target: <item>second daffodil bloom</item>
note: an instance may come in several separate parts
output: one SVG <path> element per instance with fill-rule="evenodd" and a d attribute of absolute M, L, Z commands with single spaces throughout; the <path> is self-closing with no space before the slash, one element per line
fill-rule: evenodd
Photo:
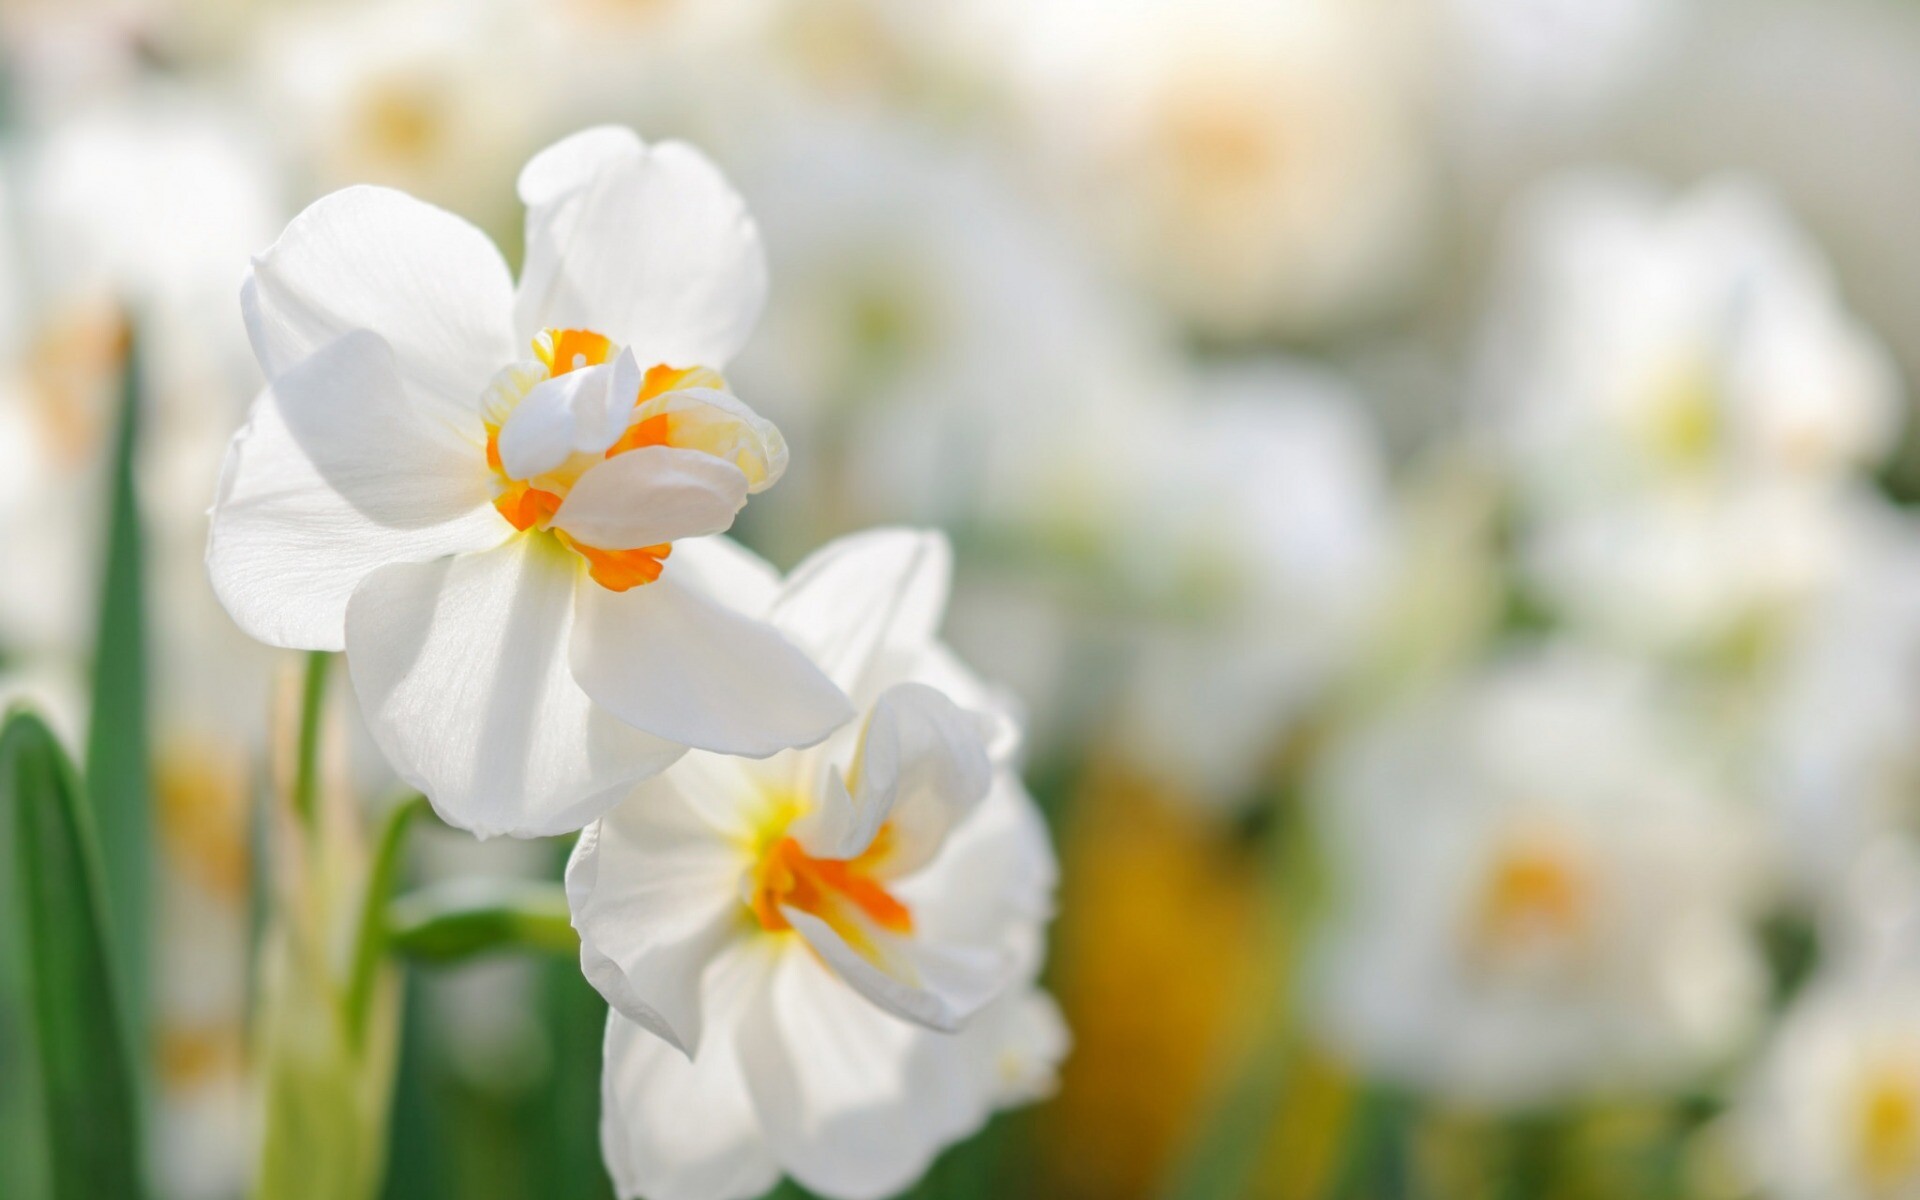
<path fill-rule="evenodd" d="M 781 634 L 729 606 L 739 551 L 720 538 L 748 497 L 777 481 L 788 459 L 780 433 L 729 392 L 718 371 L 744 342 L 764 303 L 766 273 L 760 239 L 743 203 L 708 159 L 684 144 L 645 145 L 628 130 L 604 127 L 573 135 L 533 157 L 518 180 L 528 211 L 525 264 L 517 290 L 497 249 L 467 222 L 393 190 L 355 186 L 316 201 L 254 263 L 242 293 L 247 328 L 269 383 L 230 449 L 213 514 L 208 560 L 215 591 L 242 628 L 269 644 L 346 653 L 356 692 L 381 749 L 450 822 L 482 834 L 554 834 L 585 825 L 634 781 L 660 771 L 690 747 L 758 757 L 817 741 L 849 717 L 847 697 Z"/>
<path fill-rule="evenodd" d="M 985 690 L 934 637 L 947 592 L 948 549 L 937 536 L 882 530 L 831 543 L 779 584 L 765 572 L 755 606 L 818 659 L 861 712 L 819 747 L 756 762 L 695 752 L 585 830 L 566 873 L 585 974 L 612 1004 L 604 1050 L 602 1147 L 621 1196 L 663 1200 L 720 1200 L 761 1195 L 785 1172 L 819 1194 L 847 1200 L 896 1194 L 947 1145 L 979 1128 L 993 1111 L 1048 1091 L 1066 1036 L 1052 1003 L 1035 985 L 1056 870 L 1041 817 L 1009 766 L 1016 730 Z"/>

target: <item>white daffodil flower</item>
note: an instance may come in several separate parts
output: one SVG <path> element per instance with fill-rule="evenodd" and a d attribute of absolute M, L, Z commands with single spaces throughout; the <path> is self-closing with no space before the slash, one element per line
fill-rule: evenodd
<path fill-rule="evenodd" d="M 1384 600 L 1394 538 L 1383 450 L 1358 396 L 1329 377 L 1276 361 L 1216 369 L 1195 379 L 1198 402 L 1152 427 L 1157 452 L 1141 465 L 1107 552 L 1132 587 L 1161 615 L 1143 632 L 1122 711 L 1125 756 L 1186 796 L 1217 806 L 1245 801 L 1284 737 L 1355 661 Z M 1149 557 L 1136 553 L 1142 541 L 1165 549 Z"/>
<path fill-rule="evenodd" d="M 1758 482 L 1820 487 L 1873 464 L 1888 452 L 1898 432 L 1900 382 L 1886 349 L 1844 306 L 1827 262 L 1769 191 L 1738 180 L 1718 180 L 1676 197 L 1637 176 L 1580 171 L 1540 184 L 1520 207 L 1505 253 L 1502 284 L 1485 331 L 1480 371 L 1523 479 L 1537 504 L 1613 503 L 1623 490 L 1723 494 Z"/>
<path fill-rule="evenodd" d="M 696 753 L 647 783 L 582 834 L 566 876 L 585 974 L 611 1002 L 603 1093 L 602 1147 L 621 1195 L 704 1200 L 760 1195 L 785 1172 L 826 1197 L 883 1197 L 906 1187 L 944 1146 L 977 1129 L 994 1109 L 1044 1093 L 1066 1037 L 1050 1001 L 1033 986 L 1057 868 L 1037 810 L 1009 766 L 1017 728 L 934 635 L 948 594 L 948 548 L 936 535 L 880 530 L 831 543 L 779 584 L 766 577 L 760 600 L 778 628 L 810 650 L 861 712 L 819 747 L 758 762 Z"/>
<path fill-rule="evenodd" d="M 1920 658 L 1920 525 L 1909 512 L 1871 496 L 1849 513 L 1841 563 L 1830 581 L 1776 637 L 1759 690 L 1751 763 L 1757 791 L 1768 803 L 1782 851 L 1809 899 L 1842 894 L 1848 875 L 1880 847 L 1910 838 L 1920 762 L 1920 749 L 1911 733 L 1920 722 L 1920 678 L 1911 668 Z"/>
<path fill-rule="evenodd" d="M 1765 1000 L 1763 964 L 1748 922 L 1757 899 L 1758 840 L 1674 698 L 1634 667 L 1559 647 L 1508 660 L 1360 732 L 1333 755 L 1320 789 L 1332 866 L 1344 889 L 1323 945 L 1315 1021 L 1332 1043 L 1371 1072 L 1477 1105 L 1519 1109 L 1612 1091 L 1680 1087 L 1740 1045 Z"/>
<path fill-rule="evenodd" d="M 1109 256 L 1183 320 L 1215 337 L 1303 336 L 1340 328 L 1398 301 L 1418 279 L 1433 218 L 1434 168 L 1416 114 L 1420 67 L 1387 6 L 1343 3 L 1188 0 L 1117 4 L 1094 0 L 1066 0 L 1054 4 L 998 4 L 991 64 L 1007 80 L 1010 108 L 1040 181 Z"/>
<path fill-rule="evenodd" d="M 818 741 L 850 716 L 846 696 L 785 637 L 725 603 L 744 569 L 721 533 L 747 498 L 778 480 L 788 456 L 780 433 L 730 394 L 717 371 L 746 340 L 763 303 L 767 277 L 758 232 L 739 198 L 708 159 L 682 143 L 647 146 L 627 129 L 601 127 L 569 137 L 532 158 L 518 180 L 528 210 L 526 263 L 516 291 L 501 256 L 482 233 L 454 216 L 390 189 L 351 187 L 312 204 L 254 264 L 242 294 L 249 335 L 270 383 L 230 448 L 214 509 L 207 561 L 217 595 L 244 630 L 275 646 L 346 651 L 354 685 L 376 740 L 404 779 L 427 793 L 446 820 L 480 834 L 544 835 L 581 827 L 611 804 L 625 785 L 663 769 L 689 747 L 758 757 Z"/>
<path fill-rule="evenodd" d="M 1768 192 L 1740 181 L 1716 181 L 1674 198 L 1640 177 L 1587 172 L 1543 183 L 1521 207 L 1507 248 L 1503 282 L 1486 328 L 1479 370 L 1520 494 L 1519 558 L 1528 582 L 1554 610 L 1610 639 L 1658 651 L 1716 649 L 1753 640 L 1833 579 L 1859 479 L 1891 450 L 1898 431 L 1901 387 L 1886 349 L 1844 307 L 1827 264 Z"/>
<path fill-rule="evenodd" d="M 1825 972 L 1794 1004 L 1775 1033 L 1735 1118 L 1741 1146 L 1766 1196 L 1790 1200 L 1870 1200 L 1915 1194 L 1920 1188 L 1920 976 L 1911 969 Z"/>

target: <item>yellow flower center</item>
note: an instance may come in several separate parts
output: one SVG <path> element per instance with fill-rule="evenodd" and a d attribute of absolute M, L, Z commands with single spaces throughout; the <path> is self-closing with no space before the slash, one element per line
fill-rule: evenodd
<path fill-rule="evenodd" d="M 585 560 L 591 577 L 602 586 L 618 593 L 657 580 L 671 551 L 671 543 L 611 551 L 582 543 L 550 525 L 573 483 L 590 463 L 577 463 L 524 480 L 511 477 L 504 467 L 498 445 L 501 429 L 512 406 L 491 401 L 487 424 L 487 462 L 497 476 L 494 506 L 517 530 L 550 532 L 557 540 Z M 538 382 L 608 362 L 616 349 L 607 337 L 591 330 L 545 330 L 532 344 L 538 361 L 509 382 L 514 403 Z M 633 404 L 636 409 L 652 399 L 683 387 L 723 385 L 717 373 L 702 367 L 684 368 L 656 365 L 648 369 Z M 645 446 L 674 445 L 675 415 L 663 412 L 634 422 L 602 456 L 607 459 Z"/>
<path fill-rule="evenodd" d="M 1661 462 L 1679 471 L 1698 470 L 1709 465 L 1722 433 L 1717 381 L 1710 363 L 1703 359 L 1681 358 L 1669 366 L 1655 382 L 1652 402 L 1645 414 L 1642 433 L 1650 449 Z"/>
<path fill-rule="evenodd" d="M 751 877 L 747 904 L 762 928 L 776 933 L 792 928 L 781 908 L 794 908 L 822 920 L 863 957 L 875 962 L 880 954 L 871 934 L 872 927 L 895 933 L 910 934 L 914 927 L 911 911 L 874 876 L 874 870 L 886 857 L 892 842 L 891 826 L 883 826 L 867 849 L 851 860 L 813 858 L 795 838 L 782 831 L 768 838 Z"/>
<path fill-rule="evenodd" d="M 1545 841 L 1526 840 L 1509 847 L 1495 861 L 1485 880 L 1473 917 L 1474 941 L 1478 947 L 1499 955 L 1540 940 L 1565 943 L 1576 939 L 1585 927 L 1591 905 L 1590 884 L 1577 862 L 1561 848 Z"/>
<path fill-rule="evenodd" d="M 1867 1081 L 1858 1098 L 1854 1145 L 1860 1177 L 1874 1190 L 1889 1189 L 1912 1177 L 1920 1167 L 1920 1087 L 1911 1073 L 1883 1066 Z"/>

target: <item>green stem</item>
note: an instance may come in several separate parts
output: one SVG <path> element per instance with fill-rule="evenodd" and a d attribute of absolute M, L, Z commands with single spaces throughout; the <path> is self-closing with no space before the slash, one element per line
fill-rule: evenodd
<path fill-rule="evenodd" d="M 1367 1086 L 1355 1101 L 1355 1109 L 1349 1119 L 1340 1165 L 1330 1181 L 1329 1200 L 1355 1200 L 1374 1195 L 1405 1197 L 1415 1195 L 1408 1144 L 1417 1111 L 1414 1098 L 1379 1086 Z"/>
<path fill-rule="evenodd" d="M 1264 999 L 1257 1002 L 1256 1026 L 1245 1044 L 1246 1050 L 1213 1103 L 1213 1117 L 1201 1125 L 1198 1137 L 1180 1158 L 1161 1193 L 1165 1200 L 1190 1200 L 1248 1193 L 1255 1183 L 1268 1142 L 1267 1136 L 1297 1082 L 1303 1040 L 1297 1017 L 1298 956 L 1310 937 L 1312 925 L 1321 905 L 1318 851 L 1297 780 L 1289 778 L 1278 785 L 1269 800 L 1274 812 L 1269 828 L 1272 867 L 1267 879 L 1269 909 L 1264 947 L 1271 959 L 1266 977 L 1260 984 Z"/>
<path fill-rule="evenodd" d="M 296 816 L 305 830 L 311 833 L 315 827 L 319 774 L 319 747 L 326 688 L 332 655 L 324 651 L 308 652 L 305 667 L 292 802 Z"/>
<path fill-rule="evenodd" d="M 387 944 L 386 908 L 399 870 L 408 831 L 414 818 L 429 808 L 424 796 L 414 795 L 396 805 L 388 815 L 368 871 L 346 995 L 346 1016 L 350 1042 L 356 1049 L 360 1046 L 368 1019 L 377 969 Z"/>
<path fill-rule="evenodd" d="M 1503 1128 L 1506 1154 L 1504 1178 L 1499 1194 L 1505 1200 L 1532 1200 L 1553 1194 L 1561 1155 L 1566 1141 L 1567 1127 L 1564 1119 L 1552 1113 L 1512 1118 Z"/>

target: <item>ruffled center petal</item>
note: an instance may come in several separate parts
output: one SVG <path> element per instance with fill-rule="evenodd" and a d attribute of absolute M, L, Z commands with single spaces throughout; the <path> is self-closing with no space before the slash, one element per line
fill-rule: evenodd
<path fill-rule="evenodd" d="M 643 367 L 633 353 L 592 329 L 548 329 L 533 341 L 534 358 L 501 367 L 483 395 L 487 463 L 495 478 L 494 508 L 518 531 L 550 534 L 580 559 L 595 583 L 617 593 L 658 580 L 675 540 L 724 532 L 750 494 L 772 485 L 786 469 L 787 448 L 777 429 L 726 390 L 725 380 L 713 369 L 656 364 Z"/>

